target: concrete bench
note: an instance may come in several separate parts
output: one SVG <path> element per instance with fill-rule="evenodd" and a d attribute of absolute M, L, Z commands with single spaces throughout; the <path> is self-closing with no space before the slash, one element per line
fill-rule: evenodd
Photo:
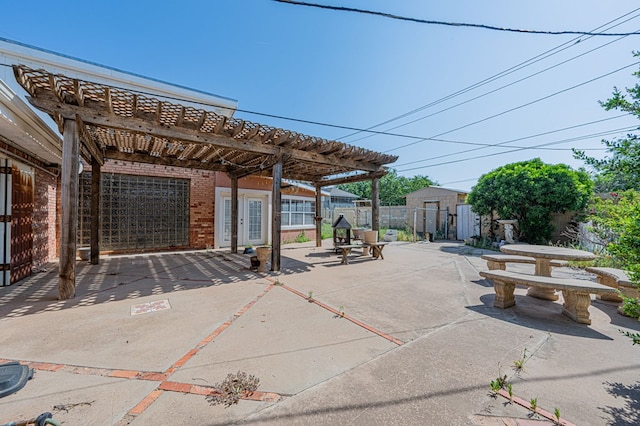
<path fill-rule="evenodd" d="M 487 260 L 487 265 L 490 270 L 506 270 L 506 263 L 520 263 L 535 264 L 536 262 L 533 257 L 515 255 L 497 254 L 485 254 L 481 256 L 482 259 Z M 550 264 L 553 267 L 561 267 L 568 266 L 569 263 L 566 261 L 556 260 L 552 260 Z"/>
<path fill-rule="evenodd" d="M 626 272 L 620 269 L 605 267 L 586 267 L 585 271 L 596 275 L 596 282 L 619 290 L 626 297 L 638 298 L 640 295 L 638 288 L 634 285 L 629 276 Z M 622 302 L 622 298 L 617 294 L 613 295 L 602 295 L 600 299 L 614 302 Z"/>
<path fill-rule="evenodd" d="M 502 270 L 480 271 L 480 275 L 493 281 L 496 295 L 494 303 L 495 307 L 505 309 L 516 304 L 514 295 L 515 285 L 520 285 L 528 287 L 535 287 L 562 291 L 564 299 L 563 313 L 578 323 L 591 324 L 588 309 L 591 303 L 591 294 L 615 294 L 616 290 L 608 286 L 592 282 L 587 280 L 549 277 L 524 274 Z"/>

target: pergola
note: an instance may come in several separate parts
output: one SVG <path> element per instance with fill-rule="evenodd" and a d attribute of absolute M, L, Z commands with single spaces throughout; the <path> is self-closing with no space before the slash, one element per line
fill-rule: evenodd
<path fill-rule="evenodd" d="M 238 179 L 252 174 L 272 177 L 272 270 L 280 271 L 281 186 L 283 178 L 308 182 L 316 188 L 316 245 L 321 246 L 321 187 L 364 180 L 372 180 L 372 221 L 374 229 L 378 228 L 379 207 L 378 180 L 387 172 L 385 165 L 396 161 L 397 157 L 346 144 L 220 115 L 209 111 L 117 87 L 77 79 L 22 65 L 13 65 L 14 74 L 18 82 L 29 94 L 29 102 L 52 117 L 63 136 L 61 178 L 61 216 L 59 297 L 64 300 L 75 295 L 75 265 L 78 216 L 78 173 L 80 156 L 92 166 L 91 199 L 91 263 L 99 263 L 100 169 L 106 158 L 179 167 L 226 172 L 231 180 L 231 198 L 232 220 L 231 251 L 236 253 L 238 242 Z"/>

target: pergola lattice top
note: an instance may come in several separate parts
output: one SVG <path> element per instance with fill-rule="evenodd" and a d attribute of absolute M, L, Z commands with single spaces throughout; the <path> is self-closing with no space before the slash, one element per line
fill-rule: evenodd
<path fill-rule="evenodd" d="M 210 111 L 170 102 L 120 88 L 76 79 L 17 64 L 13 69 L 17 81 L 32 96 L 29 100 L 34 106 L 47 113 L 56 121 L 61 131 L 65 119 L 77 120 L 82 143 L 81 152 L 85 159 L 95 158 L 102 163 L 106 158 L 211 170 L 223 171 L 238 177 L 254 174 L 269 176 L 271 172 L 271 166 L 282 158 L 284 178 L 320 183 L 338 179 L 346 174 L 356 174 L 347 180 L 361 180 L 383 175 L 385 171 L 384 165 L 396 161 L 397 157 L 341 143 L 234 118 L 228 118 Z"/>

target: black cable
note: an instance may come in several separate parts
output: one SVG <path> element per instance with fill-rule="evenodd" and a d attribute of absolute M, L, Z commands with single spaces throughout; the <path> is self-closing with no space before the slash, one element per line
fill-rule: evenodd
<path fill-rule="evenodd" d="M 604 135 L 620 133 L 619 131 L 615 132 L 604 132 L 578 137 L 574 137 L 559 141 L 554 141 L 529 147 L 521 147 L 506 151 L 461 159 L 444 162 L 405 169 L 398 169 L 397 172 L 404 172 L 430 167 L 459 163 L 472 160 L 506 154 L 519 151 L 535 149 L 546 146 L 565 143 L 592 138 L 598 136 L 604 136 Z M 638 127 L 631 127 L 626 130 L 634 130 Z"/>
<path fill-rule="evenodd" d="M 523 108 L 534 104 L 574 89 L 608 76 L 640 63 L 640 62 L 635 62 L 594 78 L 570 87 L 551 94 L 501 112 L 467 124 L 458 127 L 448 131 L 437 134 L 428 138 L 426 138 L 393 148 L 383 152 L 387 153 L 411 146 L 422 142 L 431 138 L 436 138 L 443 135 L 451 133 L 489 120 Z"/>
<path fill-rule="evenodd" d="M 467 27 L 508 32 L 532 34 L 555 35 L 577 35 L 615 36 L 640 35 L 640 32 L 622 33 L 595 33 L 587 31 L 575 31 L 571 30 L 555 31 L 517 29 L 505 27 L 499 27 L 483 24 L 461 23 L 444 21 L 428 20 L 401 16 L 388 13 L 374 11 L 370 10 L 347 7 L 332 6 L 291 0 L 275 0 L 273 1 L 295 5 L 312 7 L 337 11 L 355 12 L 360 13 L 373 15 L 388 18 L 418 23 L 457 27 Z"/>
<path fill-rule="evenodd" d="M 520 63 L 471 85 L 466 87 L 446 96 L 422 106 L 367 128 L 366 130 L 370 130 L 388 123 L 395 121 L 446 101 L 502 78 L 513 73 L 559 53 L 574 46 L 578 43 L 588 40 L 593 37 L 584 38 L 579 36 L 524 61 Z M 640 10 L 640 7 L 631 11 L 593 29 L 595 31 Z M 613 28 L 636 18 L 640 15 L 636 15 L 608 28 Z M 339 138 L 341 140 L 363 132 L 355 132 Z M 396 129 L 396 126 L 385 131 Z M 352 143 L 365 137 L 351 141 Z"/>
<path fill-rule="evenodd" d="M 621 38 L 610 42 L 587 51 L 539 71 L 484 93 L 451 106 L 421 117 L 415 119 L 397 126 L 392 127 L 385 130 L 386 131 L 394 130 L 439 114 L 453 109 L 484 97 L 521 82 L 529 79 L 581 57 L 621 40 Z M 367 135 L 349 142 L 352 143 L 374 136 L 375 135 Z"/>
<path fill-rule="evenodd" d="M 603 119 L 588 122 L 562 128 L 513 139 L 497 143 L 490 144 L 486 144 L 438 139 L 432 139 L 433 141 L 482 146 L 484 148 L 506 146 L 506 144 L 539 137 L 574 129 L 624 117 L 628 117 L 632 114 L 626 113 Z M 471 150 L 461 151 L 455 153 L 443 155 L 441 156 L 428 158 L 395 165 L 396 167 L 400 167 L 449 156 L 475 151 L 478 149 L 469 149 Z"/>

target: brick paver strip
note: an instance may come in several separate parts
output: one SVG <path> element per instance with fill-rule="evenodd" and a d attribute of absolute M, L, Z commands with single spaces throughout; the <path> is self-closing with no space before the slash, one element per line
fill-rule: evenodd
<path fill-rule="evenodd" d="M 163 392 L 162 390 L 156 389 L 149 394 L 139 403 L 129 411 L 129 414 L 136 416 L 140 414 L 146 410 Z"/>
<path fill-rule="evenodd" d="M 125 416 L 118 424 L 123 424 L 127 418 L 135 417 L 143 412 L 156 400 L 158 396 L 155 392 L 169 391 L 187 393 L 197 393 L 192 391 L 193 385 L 185 383 L 167 381 L 166 379 L 186 363 L 209 343 L 212 341 L 232 324 L 236 319 L 240 317 L 259 300 L 273 288 L 275 284 L 271 284 L 261 293 L 245 305 L 237 312 L 233 316 L 231 320 L 227 321 L 217 328 L 208 336 L 196 345 L 196 347 L 190 350 L 170 367 L 164 374 L 165 380 L 160 383 L 157 388 L 153 391 L 131 410 Z M 149 401 L 147 399 L 154 395 L 156 395 Z"/>
<path fill-rule="evenodd" d="M 567 426 L 576 426 L 576 425 L 561 418 L 558 422 L 555 416 L 551 413 L 541 408 L 537 407 L 535 413 L 540 415 L 550 420 L 556 424 Z M 531 408 L 530 402 L 516 396 L 510 397 L 508 393 L 505 389 L 499 389 L 498 394 L 509 400 L 530 410 Z"/>
<path fill-rule="evenodd" d="M 376 329 L 373 327 L 366 324 L 339 311 L 334 308 L 319 301 L 317 299 L 311 298 L 292 288 L 283 284 L 281 286 L 285 289 L 307 300 L 312 303 L 314 303 L 323 308 L 369 331 L 386 339 L 399 346 L 403 345 L 404 342 Z"/>

